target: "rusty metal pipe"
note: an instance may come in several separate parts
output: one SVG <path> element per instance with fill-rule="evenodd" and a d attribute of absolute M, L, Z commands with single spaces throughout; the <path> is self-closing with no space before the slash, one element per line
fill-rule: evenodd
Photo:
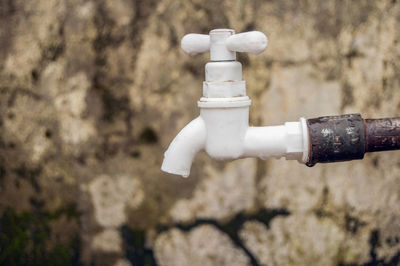
<path fill-rule="evenodd" d="M 395 150 L 400 149 L 400 117 L 393 117 L 395 118 L 372 119 L 364 119 L 365 127 L 366 147 L 365 145 L 366 152 L 373 152 L 391 150 Z"/>
<path fill-rule="evenodd" d="M 393 118 L 373 119 L 362 119 L 361 114 L 349 114 L 338 116 L 327 116 L 307 120 L 307 124 L 309 135 L 309 153 L 307 166 L 312 166 L 318 163 L 324 163 L 346 161 L 350 160 L 363 159 L 365 152 L 371 152 L 400 149 L 400 117 Z"/>

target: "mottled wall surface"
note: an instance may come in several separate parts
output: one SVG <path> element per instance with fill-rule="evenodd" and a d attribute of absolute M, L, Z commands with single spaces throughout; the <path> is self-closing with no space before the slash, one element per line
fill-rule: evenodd
<path fill-rule="evenodd" d="M 269 48 L 260 55 L 238 54 L 238 60 L 242 62 L 248 93 L 252 100 L 250 120 L 252 125 L 274 125 L 300 118 L 359 112 L 366 118 L 400 116 L 400 4 L 395 1 L 239 1 L 106 0 L 92 1 L 68 0 L 0 0 L 0 265 L 38 264 L 43 265 L 93 264 L 98 265 L 289 265 L 398 265 L 400 258 L 400 152 L 369 154 L 361 161 L 322 165 L 308 168 L 293 161 L 247 159 L 226 163 L 212 160 L 202 153 L 197 156 L 189 180 L 165 174 L 159 170 L 165 149 L 179 130 L 199 113 L 196 103 L 200 96 L 208 54 L 191 57 L 180 51 L 180 38 L 188 32 L 205 33 L 214 28 L 232 28 L 237 31 L 260 30 L 269 36 Z"/>

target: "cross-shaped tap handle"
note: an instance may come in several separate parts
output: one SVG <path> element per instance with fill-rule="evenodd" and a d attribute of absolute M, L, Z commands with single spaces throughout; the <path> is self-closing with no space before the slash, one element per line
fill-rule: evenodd
<path fill-rule="evenodd" d="M 254 54 L 259 54 L 267 48 L 268 40 L 264 33 L 257 31 L 253 31 L 236 34 L 234 30 L 230 29 L 217 29 L 210 31 L 209 35 L 201 34 L 188 34 L 183 37 L 181 41 L 181 48 L 187 53 L 191 55 L 210 51 L 210 55 L 211 61 L 231 61 L 236 59 L 236 52 L 248 52 Z"/>

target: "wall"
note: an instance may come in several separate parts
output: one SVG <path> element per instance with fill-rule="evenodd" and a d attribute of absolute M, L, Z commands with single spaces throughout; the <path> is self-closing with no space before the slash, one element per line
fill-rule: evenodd
<path fill-rule="evenodd" d="M 277 125 L 303 116 L 307 118 L 348 113 L 360 113 L 366 118 L 399 116 L 400 110 L 400 4 L 395 1 L 235 1 L 110 0 L 90 1 L 70 0 L 22 1 L 2 0 L 0 6 L 0 226 L 0 265 L 34 264 L 157 265 L 347 265 L 398 264 L 400 255 L 400 152 L 369 154 L 361 161 L 322 165 L 309 168 L 292 161 L 247 159 L 224 163 L 212 160 L 202 153 L 197 156 L 189 180 L 165 174 L 159 170 L 165 149 L 178 131 L 198 114 L 196 103 L 200 96 L 208 54 L 191 57 L 180 51 L 180 39 L 186 32 L 205 33 L 214 28 L 229 27 L 237 31 L 260 30 L 269 37 L 268 50 L 258 56 L 239 54 L 237 59 L 243 63 L 248 93 L 253 101 L 250 120 L 252 125 Z"/>

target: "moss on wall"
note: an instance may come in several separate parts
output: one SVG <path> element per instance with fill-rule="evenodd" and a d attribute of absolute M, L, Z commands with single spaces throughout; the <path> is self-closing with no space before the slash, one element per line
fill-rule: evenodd
<path fill-rule="evenodd" d="M 61 241 L 53 236 L 56 234 L 65 234 L 66 232 L 55 232 L 52 223 L 64 217 L 71 223 L 76 222 L 79 218 L 76 208 L 73 204 L 50 212 L 43 212 L 39 211 L 33 212 L 23 212 L 17 213 L 11 209 L 5 209 L 0 218 L 0 265 L 79 265 L 80 243 L 80 238 L 78 232 L 68 232 L 72 235 L 68 235 L 67 240 Z"/>

